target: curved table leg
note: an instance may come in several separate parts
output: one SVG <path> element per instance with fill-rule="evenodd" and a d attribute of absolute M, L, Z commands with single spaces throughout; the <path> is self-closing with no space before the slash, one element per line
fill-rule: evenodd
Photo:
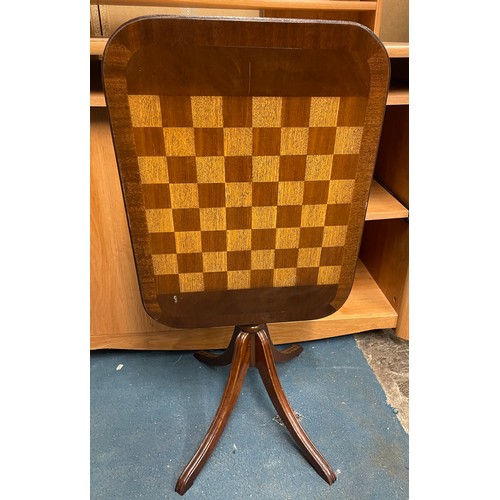
<path fill-rule="evenodd" d="M 235 327 L 229 344 L 225 351 L 221 355 L 214 354 L 208 351 L 199 351 L 194 354 L 195 358 L 207 365 L 218 366 L 225 366 L 231 363 L 233 357 L 234 347 L 235 341 L 237 336 L 240 331 L 237 327 Z"/>
<path fill-rule="evenodd" d="M 288 430 L 306 458 L 318 473 L 328 484 L 332 484 L 336 479 L 334 471 L 309 438 L 299 423 L 286 397 L 280 382 L 273 359 L 273 352 L 271 346 L 271 341 L 267 332 L 263 329 L 256 333 L 255 350 L 255 364 L 258 369 L 266 389 L 275 408 Z"/>
<path fill-rule="evenodd" d="M 263 328 L 267 335 L 270 341 L 271 351 L 272 349 L 274 361 L 278 363 L 282 363 L 287 362 L 296 357 L 300 355 L 303 351 L 303 347 L 297 344 L 291 346 L 282 350 L 277 349 L 272 342 L 269 330 L 267 324 L 263 324 Z"/>
<path fill-rule="evenodd" d="M 217 411 L 209 429 L 198 449 L 181 474 L 174 490 L 182 496 L 191 486 L 211 454 L 224 429 L 236 403 L 248 369 L 250 365 L 250 333 L 239 331 L 234 342 L 234 356 L 226 386 Z"/>

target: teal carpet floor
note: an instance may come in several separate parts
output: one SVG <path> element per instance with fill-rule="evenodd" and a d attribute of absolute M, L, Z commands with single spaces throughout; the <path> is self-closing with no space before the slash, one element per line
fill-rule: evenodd
<path fill-rule="evenodd" d="M 322 480 L 304 458 L 285 428 L 274 420 L 276 412 L 255 369 L 249 370 L 241 395 L 226 429 L 212 455 L 191 488 L 182 499 L 249 499 L 278 500 L 282 499 L 391 500 L 408 499 L 408 437 L 390 406 L 386 402 L 385 394 L 352 336 L 302 343 L 305 352 L 289 363 L 276 365 L 282 384 L 292 408 L 301 415 L 301 424 L 314 443 L 336 472 L 338 480 L 331 486 Z M 143 499 L 152 500 L 181 498 L 174 490 L 177 478 L 201 442 L 216 411 L 230 367 L 211 367 L 198 362 L 189 351 L 124 351 L 110 350 L 91 352 L 91 420 L 90 425 L 91 447 L 91 499 L 116 500 Z"/>

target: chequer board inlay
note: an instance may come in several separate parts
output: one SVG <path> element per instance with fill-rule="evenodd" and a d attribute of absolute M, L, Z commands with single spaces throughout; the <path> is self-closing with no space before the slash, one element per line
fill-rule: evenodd
<path fill-rule="evenodd" d="M 366 97 L 244 97 L 128 95 L 156 282 L 160 293 L 171 293 L 267 287 L 338 284 L 362 136 Z"/>

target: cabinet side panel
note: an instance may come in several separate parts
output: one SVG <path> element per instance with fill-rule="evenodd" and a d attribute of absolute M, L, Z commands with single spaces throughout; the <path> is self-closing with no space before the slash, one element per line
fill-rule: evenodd
<path fill-rule="evenodd" d="M 140 331 L 159 331 L 166 330 L 148 317 L 142 306 L 121 189 L 111 135 L 107 110 L 103 108 L 91 108 L 90 141 L 91 176 L 90 186 L 91 230 L 91 261 L 90 265 L 91 277 L 90 287 L 91 291 L 91 335 L 118 333 L 128 333 Z"/>
<path fill-rule="evenodd" d="M 377 181 L 385 187 L 407 208 L 409 208 L 409 106 L 405 105 L 387 106 L 386 111 L 374 176 Z"/>
<path fill-rule="evenodd" d="M 407 303 L 408 299 L 408 286 L 404 284 L 408 281 L 409 257 L 409 225 L 405 219 L 369 221 L 365 224 L 360 254 L 361 259 L 390 303 L 399 314 L 403 313 L 398 326 L 403 331 L 408 331 L 408 326 L 401 323 L 408 321 Z M 402 308 L 406 306 L 406 314 Z M 406 339 L 409 333 L 405 333 Z"/>

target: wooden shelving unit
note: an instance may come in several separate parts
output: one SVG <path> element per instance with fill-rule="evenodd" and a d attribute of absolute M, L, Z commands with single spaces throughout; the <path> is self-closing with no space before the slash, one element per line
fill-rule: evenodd
<path fill-rule="evenodd" d="M 100 2 L 91 0 L 91 10 L 94 36 L 90 39 L 91 81 L 90 99 L 91 139 L 91 349 L 111 348 L 136 349 L 197 349 L 226 348 L 233 328 L 216 328 L 193 330 L 175 330 L 159 325 L 146 314 L 141 302 L 104 96 L 102 89 L 99 60 L 103 53 L 107 38 L 125 20 L 149 13 L 174 13 L 186 15 L 230 15 L 300 17 L 352 20 L 362 23 L 379 33 L 381 1 L 299 0 L 206 0 L 107 0 Z M 408 72 L 409 46 L 404 43 L 386 43 L 386 48 L 391 59 L 392 76 L 383 131 L 367 211 L 365 228 L 356 275 L 351 295 L 342 308 L 332 316 L 320 320 L 277 324 L 271 325 L 271 333 L 276 344 L 311 340 L 382 328 L 395 328 L 399 337 L 408 338 L 408 221 L 409 214 L 408 173 Z"/>

